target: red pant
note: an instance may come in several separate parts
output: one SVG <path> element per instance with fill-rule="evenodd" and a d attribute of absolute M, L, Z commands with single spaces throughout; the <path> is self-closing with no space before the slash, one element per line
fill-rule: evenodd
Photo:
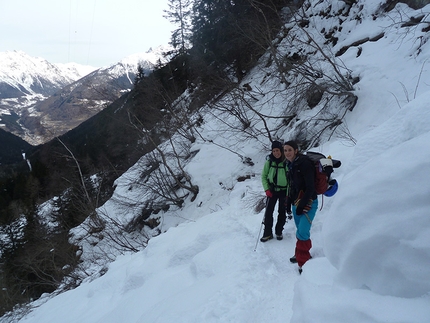
<path fill-rule="evenodd" d="M 298 239 L 296 243 L 295 254 L 297 261 L 299 267 L 302 267 L 310 258 L 310 252 L 309 252 L 312 247 L 312 243 L 310 239 L 308 240 L 300 240 Z"/>

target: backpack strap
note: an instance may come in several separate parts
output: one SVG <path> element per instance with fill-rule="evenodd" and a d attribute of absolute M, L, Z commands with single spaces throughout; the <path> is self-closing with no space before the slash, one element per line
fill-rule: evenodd
<path fill-rule="evenodd" d="M 275 173 L 273 186 L 282 190 L 282 189 L 289 190 L 289 186 L 287 181 L 287 186 L 281 186 L 277 185 L 277 178 L 279 166 L 279 164 L 277 164 Z M 268 173 L 270 172 L 270 168 L 273 167 L 272 164 L 273 161 L 270 159 L 270 155 L 267 155 L 265 159 L 269 161 L 269 166 Z M 282 163 L 283 167 L 280 168 L 284 168 L 286 174 L 286 176 L 288 172 L 288 168 L 285 159 Z M 288 180 L 288 177 L 287 178 Z"/>

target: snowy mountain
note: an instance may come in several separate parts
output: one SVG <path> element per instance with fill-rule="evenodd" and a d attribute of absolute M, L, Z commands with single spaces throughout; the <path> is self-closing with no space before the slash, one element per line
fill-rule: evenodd
<path fill-rule="evenodd" d="M 26 135 L 31 134 L 32 130 L 31 125 L 29 128 L 23 127 L 20 118 L 31 111 L 34 105 L 52 95 L 59 90 L 84 76 L 96 68 L 74 64 L 53 64 L 39 57 L 32 57 L 21 51 L 0 52 L 0 126 L 4 129 L 34 144 L 40 143 L 37 141 L 27 140 L 32 138 Z"/>
<path fill-rule="evenodd" d="M 358 99 L 354 109 L 345 111 L 344 127 L 333 133 L 316 149 L 343 162 L 334 174 L 339 183 L 339 192 L 331 198 L 319 198 L 320 208 L 312 225 L 313 258 L 305 264 L 300 276 L 296 265 L 289 262 L 295 247 L 295 226 L 292 220 L 285 225 L 282 241 L 272 240 L 263 244 L 259 242 L 265 197 L 260 179 L 261 173 L 270 145 L 265 134 L 253 137 L 235 127 L 233 117 L 204 107 L 191 119 L 199 117 L 198 137 L 186 150 L 189 157 L 184 168 L 200 189 L 196 199 L 187 198 L 183 206 L 160 211 L 149 219 L 160 224 L 155 229 L 119 230 L 131 226 L 135 228 L 151 195 L 146 185 L 156 185 L 146 180 L 151 157 L 146 155 L 116 181 L 114 196 L 96 211 L 106 226 L 90 235 L 92 217 L 72 230 L 72 240 L 80 246 L 82 271 L 90 275 L 79 287 L 59 294 L 45 295 L 25 309 L 4 318 L 4 322 L 80 322 L 84 323 L 151 322 L 243 322 L 342 323 L 383 322 L 426 323 L 430 317 L 430 219 L 429 215 L 430 201 L 430 151 L 428 147 L 430 136 L 429 84 L 430 70 L 426 63 L 430 58 L 429 33 L 416 24 L 406 24 L 404 19 L 415 21 L 430 11 L 430 5 L 416 11 L 400 3 L 388 11 L 384 2 L 364 0 L 353 1 L 316 1 L 308 2 L 301 13 L 308 18 L 304 28 L 320 48 L 330 48 L 330 52 L 338 54 L 336 62 L 350 71 L 352 77 L 360 77 L 353 90 Z M 277 78 L 269 52 L 242 81 L 240 87 L 259 90 L 249 92 L 249 109 L 242 112 L 252 115 L 281 115 L 287 101 L 282 95 L 286 83 Z M 300 110 L 291 124 L 274 132 L 274 136 L 285 141 L 294 138 L 297 124 L 325 112 L 322 108 Z M 303 53 L 310 42 L 294 38 L 298 43 L 291 43 L 285 37 L 277 45 L 286 57 L 298 45 Z M 182 148 L 181 133 L 158 148 L 168 153 Z M 274 129 L 279 120 L 255 118 L 252 126 L 258 129 Z M 220 107 L 232 107 L 235 102 L 225 95 L 218 103 Z M 48 202 L 41 207 L 41 216 L 48 218 L 50 207 Z M 322 31 L 330 33 L 336 40 L 328 45 L 326 35 Z M 124 244 L 140 250 L 136 253 L 122 249 Z M 244 164 L 244 156 L 253 162 Z"/>
<path fill-rule="evenodd" d="M 73 63 L 65 64 L 52 64 L 40 58 L 33 58 L 22 52 L 10 52 L 0 53 L 0 125 L 6 130 L 22 138 L 32 144 L 39 144 L 47 141 L 72 129 L 104 108 L 125 92 L 132 88 L 139 63 L 147 74 L 151 71 L 159 59 L 163 59 L 162 53 L 165 47 L 161 47 L 143 53 L 130 55 L 119 62 L 107 67 L 97 69 Z"/>
<path fill-rule="evenodd" d="M 0 53 L 0 99 L 7 99 L 39 94 L 45 96 L 51 95 L 59 89 L 84 76 L 84 69 L 77 69 L 77 65 L 58 65 L 50 63 L 42 58 L 30 56 L 21 51 L 9 51 Z M 94 69 L 88 67 L 87 72 Z"/>

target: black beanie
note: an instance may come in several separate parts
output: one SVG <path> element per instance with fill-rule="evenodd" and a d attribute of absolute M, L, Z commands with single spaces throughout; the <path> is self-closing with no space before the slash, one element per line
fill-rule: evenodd
<path fill-rule="evenodd" d="M 282 152 L 283 148 L 282 143 L 278 141 L 276 141 L 276 140 L 272 142 L 272 151 L 275 148 L 277 148 L 281 150 Z"/>
<path fill-rule="evenodd" d="M 297 143 L 295 141 L 291 140 L 284 143 L 286 144 L 283 145 L 287 145 L 291 147 L 295 150 L 299 150 L 297 149 L 299 148 Z"/>

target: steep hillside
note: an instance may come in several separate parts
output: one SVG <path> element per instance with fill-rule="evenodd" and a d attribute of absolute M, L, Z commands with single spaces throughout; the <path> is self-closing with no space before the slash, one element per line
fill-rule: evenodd
<path fill-rule="evenodd" d="M 247 6 L 249 2 L 231 1 L 208 12 L 204 2 L 197 8 L 203 19 L 195 30 L 194 47 L 183 55 L 179 55 L 150 75 L 141 77 L 134 88 L 101 112 L 59 138 L 35 149 L 30 156 L 33 171 L 20 177 L 19 187 L 12 181 L 7 182 L 10 201 L 5 199 L 2 216 L 4 236 L 17 243 L 3 243 L 8 256 L 3 263 L 6 287 L 0 289 L 6 309 L 14 306 L 9 297 L 12 290 L 20 303 L 59 287 L 58 267 L 63 277 L 61 288 L 72 288 L 90 276 L 94 278 L 104 275 L 114 257 L 147 249 L 143 254 L 155 252 L 151 247 L 164 239 L 156 236 L 176 226 L 181 231 L 179 249 L 172 249 L 168 257 L 161 257 L 162 266 L 145 267 L 146 274 L 128 276 L 120 294 L 116 289 L 113 299 L 131 291 L 135 300 L 145 293 L 155 268 L 166 268 L 155 281 L 157 286 L 166 286 L 166 298 L 173 299 L 178 290 L 162 283 L 168 274 L 177 283 L 177 276 L 204 291 L 208 281 L 213 288 L 204 300 L 211 300 L 199 307 L 196 321 L 203 321 L 210 312 L 215 321 L 250 321 L 250 303 L 236 316 L 227 310 L 236 297 L 228 298 L 225 311 L 213 310 L 213 303 L 220 304 L 231 289 L 220 290 L 218 283 L 224 282 L 224 267 L 218 277 L 217 265 L 232 264 L 236 250 L 227 238 L 234 240 L 236 228 L 241 229 L 241 245 L 246 244 L 252 259 L 249 269 L 258 276 L 263 292 L 240 288 L 249 284 L 248 276 L 236 286 L 240 291 L 239 299 L 257 299 L 273 295 L 272 290 L 262 287 L 270 275 L 270 286 L 287 300 L 279 280 L 287 271 L 294 278 L 293 270 L 283 270 L 284 261 L 272 261 L 269 256 L 260 259 L 252 251 L 250 219 L 256 232 L 260 224 L 264 198 L 259 177 L 272 139 L 296 139 L 304 150 L 311 148 L 325 151 L 328 147 L 344 161 L 350 161 L 351 150 L 363 136 L 402 109 L 408 110 L 406 103 L 426 92 L 427 85 L 419 77 L 429 73 L 424 67 L 428 57 L 428 30 L 426 17 L 404 5 L 359 0 L 355 1 L 306 2 L 303 7 L 283 7 L 291 1 L 274 1 L 278 7 L 268 8 L 265 3 L 260 7 Z M 341 169 L 339 181 L 350 172 L 355 162 L 379 153 L 380 141 L 374 147 L 358 149 L 353 161 Z M 202 218 L 215 220 L 202 229 L 187 235 L 187 223 L 201 223 Z M 212 247 L 212 241 L 219 242 L 218 256 L 202 262 L 201 254 Z M 165 299 L 156 299 L 156 306 L 149 302 L 148 313 L 160 317 L 158 309 Z M 316 256 L 324 256 L 323 241 L 319 234 L 315 249 Z M 269 310 L 283 321 L 282 303 Z M 59 256 L 59 265 L 42 261 L 46 255 Z M 16 198 L 23 189 L 31 193 L 31 200 Z M 320 233 L 324 216 L 323 212 L 313 225 Z M 294 228 L 290 228 L 285 240 L 291 245 L 294 240 Z M 52 233 L 66 244 L 52 249 L 51 242 L 57 242 Z M 135 313 L 130 303 L 125 302 L 119 307 Z M 325 201 L 324 210 L 330 210 L 332 201 Z M 375 216 L 374 210 L 366 210 L 365 217 Z M 43 235 L 45 244 L 33 244 Z M 283 249 L 275 257 L 287 257 Z M 27 253 L 28 246 L 40 252 Z M 18 286 L 14 279 L 18 275 L 22 281 Z M 18 207 L 25 201 L 25 213 Z M 90 287 L 86 295 L 96 295 Z M 91 303 L 83 306 L 92 312 Z M 403 66 L 400 72 L 392 66 Z M 72 305 L 65 301 L 60 307 Z M 21 220 L 8 223 L 11 218 Z M 374 145 L 369 139 L 365 145 Z M 241 277 L 242 268 L 235 277 Z"/>
<path fill-rule="evenodd" d="M 402 322 L 427 323 L 430 316 L 430 266 L 429 172 L 430 151 L 426 148 L 430 139 L 429 85 L 424 80 L 429 78 L 430 47 L 428 25 L 429 6 L 417 11 L 404 5 L 365 0 L 351 1 L 324 1 L 314 0 L 297 11 L 274 42 L 276 46 L 260 57 L 257 65 L 241 79 L 196 109 L 188 109 L 193 100 L 190 87 L 162 110 L 170 118 L 154 125 L 136 123 L 145 135 L 168 127 L 186 111 L 182 126 L 115 181 L 115 192 L 110 199 L 71 231 L 73 242 L 80 246 L 80 274 L 94 273 L 77 288 L 58 295 L 46 295 L 32 304 L 37 308 L 19 322 L 93 322 L 116 323 L 119 317 L 128 322 L 235 322 L 242 323 L 266 321 L 281 322 L 363 323 Z M 260 243 L 265 198 L 260 175 L 270 149 L 270 139 L 297 139 L 303 149 L 311 148 L 342 160 L 343 166 L 334 172 L 341 188 L 334 197 L 318 198 L 319 207 L 312 225 L 312 259 L 305 264 L 301 276 L 296 264 L 291 264 L 289 258 L 294 252 L 296 240 L 295 220 L 288 221 L 283 232 L 283 240 Z M 134 103 L 153 102 L 147 93 Z M 224 79 L 234 80 L 232 71 Z M 189 189 L 199 187 L 197 195 Z M 152 138 L 142 135 L 143 142 Z M 134 99 L 140 92 L 132 91 Z"/>
<path fill-rule="evenodd" d="M 26 139 L 30 141 L 36 140 L 45 142 L 74 128 L 84 121 L 101 111 L 123 94 L 131 89 L 137 72 L 137 65 L 140 61 L 135 61 L 134 64 L 125 64 L 120 62 L 107 68 L 99 69 L 71 84 L 64 87 L 44 100 L 36 104 L 30 109 L 23 111 L 19 121 L 27 129 L 32 129 L 26 135 Z M 153 68 L 148 62 L 144 62 L 148 74 Z"/>
<path fill-rule="evenodd" d="M 16 163 L 24 159 L 22 154 L 29 151 L 31 147 L 27 142 L 16 136 L 10 133 L 0 129 L 0 165 Z"/>
<path fill-rule="evenodd" d="M 205 23 L 201 28 L 205 29 L 195 41 L 200 44 L 186 53 L 177 53 L 167 64 L 159 66 L 151 75 L 140 72 L 136 86 L 105 109 L 65 134 L 33 149 L 26 154 L 32 170 L 12 173 L 0 185 L 0 232 L 3 252 L 1 266 L 0 311 L 4 311 L 31 298 L 37 298 L 44 292 L 49 292 L 58 287 L 62 277 L 70 276 L 80 263 L 75 244 L 70 241 L 70 229 L 79 225 L 91 214 L 96 215 L 95 210 L 109 199 L 115 186 L 115 180 L 128 169 L 143 155 L 154 150 L 160 143 L 169 139 L 179 130 L 190 140 L 195 140 L 196 134 L 187 132 L 193 131 L 196 120 L 189 117 L 200 109 L 209 99 L 216 102 L 221 92 L 235 86 L 234 77 L 241 77 L 254 66 L 258 59 L 264 52 L 264 47 L 244 37 L 239 29 L 227 29 L 231 38 L 228 51 L 222 42 L 214 43 L 210 52 L 204 48 L 206 31 L 215 31 L 214 26 Z M 249 26 L 249 20 L 267 11 L 267 15 L 271 17 L 269 37 L 279 31 L 282 22 L 276 14 L 282 7 L 262 7 L 260 12 L 248 4 L 246 10 L 229 12 L 233 8 L 227 7 L 213 13 L 223 19 L 213 18 L 218 21 L 216 34 L 222 35 L 226 29 L 225 18 L 233 22 L 240 22 L 242 26 Z M 175 166 L 168 175 L 160 174 L 160 180 L 172 185 L 191 190 L 193 196 L 199 193 L 195 185 L 188 186 L 189 180 L 185 171 L 178 174 Z M 144 217 L 173 205 L 184 204 L 184 197 L 182 193 L 178 196 L 172 196 L 167 203 L 155 198 L 142 213 Z M 147 167 L 158 172 L 159 160 L 154 159 Z M 66 283 L 74 285 L 81 279 L 79 274 Z M 44 262 L 46 255 L 51 255 L 55 261 Z M 138 219 L 135 227 L 140 227 L 145 224 Z M 103 230 L 104 223 L 100 222 L 100 226 L 93 231 Z M 46 210 L 49 220 L 42 215 Z M 193 154 L 184 150 L 185 155 Z M 134 231 L 133 226 L 128 230 Z"/>

